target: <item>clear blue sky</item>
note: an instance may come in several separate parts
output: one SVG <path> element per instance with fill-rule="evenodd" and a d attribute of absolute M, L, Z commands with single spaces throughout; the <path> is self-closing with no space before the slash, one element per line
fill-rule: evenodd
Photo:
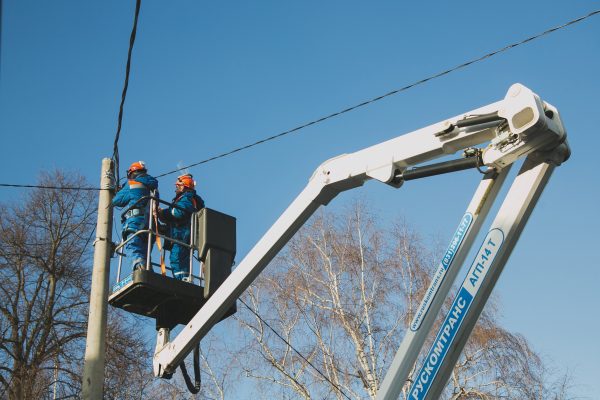
<path fill-rule="evenodd" d="M 310 1 L 296 2 L 266 1 L 143 1 L 120 143 L 122 170 L 131 162 L 143 158 L 155 175 L 255 141 L 393 90 L 598 9 L 597 1 L 548 2 L 540 0 L 491 2 Z M 600 392 L 599 299 L 600 264 L 596 256 L 599 192 L 598 166 L 600 94 L 600 18 L 599 14 L 583 22 L 343 116 L 221 160 L 192 169 L 207 205 L 238 217 L 238 262 L 301 190 L 316 167 L 331 156 L 351 152 L 503 98 L 511 83 L 522 82 L 558 108 L 568 129 L 573 157 L 555 172 L 498 284 L 505 326 L 526 336 L 537 350 L 574 375 L 579 394 L 597 399 Z M 55 168 L 78 170 L 97 184 L 101 159 L 111 155 L 135 1 L 116 0 L 91 2 L 59 0 L 52 1 L 4 0 L 0 84 L 1 183 L 35 183 L 39 171 Z M 373 183 L 341 197 L 330 205 L 335 208 L 357 197 L 365 198 L 383 218 L 405 216 L 427 235 L 437 236 L 444 242 L 451 236 L 479 180 L 477 173 L 466 172 L 407 184 L 399 191 Z M 24 190 L 0 188 L 0 202 L 20 196 Z M 172 192 L 174 175 L 160 179 L 164 198 Z"/>

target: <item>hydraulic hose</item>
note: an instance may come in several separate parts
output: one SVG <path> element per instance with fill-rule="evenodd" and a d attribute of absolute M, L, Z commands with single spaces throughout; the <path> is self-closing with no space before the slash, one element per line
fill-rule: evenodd
<path fill-rule="evenodd" d="M 193 386 L 189 376 L 187 370 L 185 366 L 185 361 L 181 361 L 180 367 L 183 376 L 187 387 L 189 391 L 193 394 L 197 394 L 200 390 L 201 386 L 201 378 L 199 364 L 199 343 L 194 350 L 194 373 L 195 383 Z"/>

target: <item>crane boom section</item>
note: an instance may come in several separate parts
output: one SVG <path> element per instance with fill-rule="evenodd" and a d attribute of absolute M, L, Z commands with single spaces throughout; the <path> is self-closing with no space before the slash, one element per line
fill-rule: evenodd
<path fill-rule="evenodd" d="M 513 84 L 504 99 L 353 153 L 340 155 L 321 164 L 315 171 L 304 189 L 264 235 L 226 280 L 174 340 L 157 349 L 154 359 L 154 371 L 157 376 L 167 375 L 173 371 L 200 340 L 225 313 L 319 206 L 328 204 L 340 192 L 362 186 L 367 181 L 373 179 L 397 188 L 403 184 L 402 173 L 410 167 L 477 146 L 486 146 L 480 151 L 481 165 L 501 169 L 530 153 L 541 148 L 550 148 L 565 140 L 565 132 L 556 109 L 550 105 L 541 101 L 537 95 L 521 84 Z"/>

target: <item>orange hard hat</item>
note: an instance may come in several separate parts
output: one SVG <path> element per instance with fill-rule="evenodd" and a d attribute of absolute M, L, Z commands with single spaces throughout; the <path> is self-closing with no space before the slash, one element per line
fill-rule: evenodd
<path fill-rule="evenodd" d="M 144 161 L 137 161 L 133 163 L 132 163 L 127 171 L 127 173 L 128 175 L 134 172 L 141 171 L 147 171 L 146 166 Z"/>
<path fill-rule="evenodd" d="M 186 174 L 182 175 L 177 178 L 176 185 L 178 186 L 180 185 L 190 189 L 194 189 L 195 187 L 195 182 L 192 175 L 190 174 Z"/>

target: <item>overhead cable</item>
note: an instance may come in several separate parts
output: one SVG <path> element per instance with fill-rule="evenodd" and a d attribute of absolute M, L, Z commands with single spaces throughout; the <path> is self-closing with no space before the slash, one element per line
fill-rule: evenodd
<path fill-rule="evenodd" d="M 180 171 L 189 168 L 210 162 L 233 154 L 298 131 L 357 109 L 425 83 L 432 80 L 451 73 L 521 45 L 532 41 L 546 35 L 582 21 L 590 17 L 600 13 L 600 10 L 596 10 L 585 15 L 558 26 L 549 29 L 535 35 L 514 43 L 508 45 L 479 57 L 465 62 L 456 66 L 402 87 L 352 106 L 317 119 L 299 126 L 255 142 L 200 161 L 168 172 L 156 176 L 157 178 L 169 175 Z"/>
<path fill-rule="evenodd" d="M 1 82 L 2 72 L 2 45 L 2 41 L 3 21 L 3 0 L 0 0 L 0 80 Z"/>
<path fill-rule="evenodd" d="M 302 354 L 294 347 L 280 334 L 273 328 L 253 309 L 249 306 L 240 298 L 239 301 L 263 323 L 278 337 L 297 354 L 333 387 L 342 395 L 349 400 L 351 400 L 349 396 L 337 385 L 333 382 L 325 375 L 312 363 Z M 298 386 L 302 386 L 294 377 L 290 375 L 290 377 Z"/>
<path fill-rule="evenodd" d="M 90 187 L 77 187 L 55 186 L 38 185 L 20 184 L 14 184 L 0 183 L 0 187 L 28 188 L 52 189 L 59 190 L 72 190 L 91 191 L 110 190 L 114 189 L 105 189 Z"/>
<path fill-rule="evenodd" d="M 119 110 L 117 131 L 115 136 L 113 148 L 113 157 L 116 182 L 119 182 L 119 158 L 118 143 L 122 126 L 123 111 L 128 87 L 132 52 L 135 41 L 137 29 L 138 18 L 141 4 L 141 0 L 136 0 L 136 4 L 134 21 L 130 37 L 125 77 Z"/>
<path fill-rule="evenodd" d="M 210 162 L 215 160 L 278 138 L 324 121 L 375 102 L 387 97 L 407 90 L 411 88 L 468 66 L 503 52 L 534 40 L 546 35 L 582 21 L 594 15 L 600 14 L 600 10 L 595 10 L 585 15 L 558 26 L 552 28 L 518 42 L 509 45 L 480 57 L 463 63 L 452 68 L 428 77 L 382 95 L 345 109 L 328 115 L 294 128 L 252 143 L 180 168 L 156 176 L 157 178 L 169 175 L 182 170 Z M 102 190 L 104 189 L 84 188 L 73 188 L 51 187 L 32 185 L 0 184 L 0 187 L 16 187 L 35 188 L 56 189 L 79 190 Z M 119 125 L 115 142 L 113 158 L 116 156 L 116 164 L 118 164 L 118 141 L 121 124 L 122 112 L 120 112 Z M 124 95 L 126 92 L 130 60 L 128 59 L 126 82 L 124 90 Z M 136 7 L 136 16 L 134 24 L 134 31 L 137 24 L 137 13 L 140 9 Z M 135 38 L 135 34 L 132 30 L 133 41 Z M 121 111 L 124 101 L 124 97 L 121 106 Z M 118 180 L 118 168 L 116 168 L 117 174 Z M 130 51 L 133 45 L 130 41 L 131 46 Z M 140 0 L 137 1 L 139 6 Z"/>

